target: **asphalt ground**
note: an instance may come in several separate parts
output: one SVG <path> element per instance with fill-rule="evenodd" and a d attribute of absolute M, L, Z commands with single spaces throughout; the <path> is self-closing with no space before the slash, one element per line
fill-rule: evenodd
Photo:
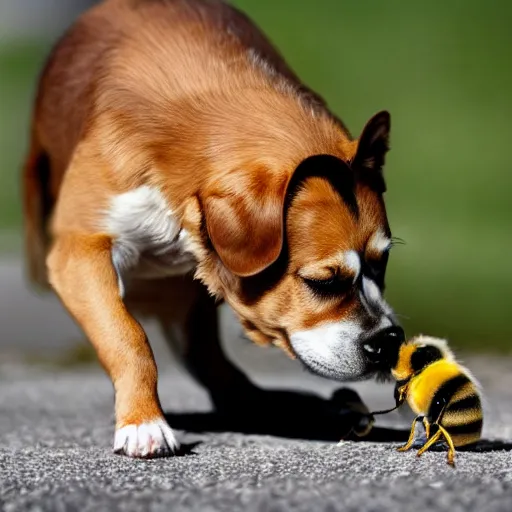
<path fill-rule="evenodd" d="M 339 510 L 392 511 L 408 510 L 491 511 L 512 510 L 512 360 L 502 357 L 472 357 L 464 360 L 482 384 L 485 394 L 484 441 L 474 449 L 457 453 L 455 469 L 446 464 L 446 452 L 431 452 L 418 459 L 413 452 L 399 453 L 395 450 L 409 425 L 409 415 L 394 413 L 379 419 L 372 441 L 337 443 L 337 439 L 321 440 L 324 427 L 305 409 L 287 418 L 277 417 L 263 407 L 254 422 L 241 422 L 237 414 L 220 418 L 211 412 L 207 395 L 175 364 L 152 325 L 147 327 L 154 344 L 161 377 L 159 386 L 162 403 L 185 449 L 179 457 L 157 460 L 133 460 L 113 454 L 113 394 L 110 382 L 97 366 L 50 364 L 82 340 L 54 299 L 33 297 L 24 289 L 18 262 L 0 264 L 0 356 L 0 509 L 7 511 L 24 510 L 70 510 L 277 511 L 335 511 Z M 338 385 L 310 375 L 276 351 L 257 348 L 240 339 L 238 327 L 226 309 L 222 324 L 228 352 L 261 387 L 308 391 L 327 398 Z M 389 406 L 392 402 L 391 385 L 359 383 L 354 386 L 371 409 Z"/>

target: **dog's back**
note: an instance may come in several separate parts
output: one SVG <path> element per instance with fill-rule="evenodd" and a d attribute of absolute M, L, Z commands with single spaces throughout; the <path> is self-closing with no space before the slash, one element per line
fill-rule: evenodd
<path fill-rule="evenodd" d="M 155 113 L 160 109 L 156 103 L 172 90 L 175 99 L 188 98 L 199 102 L 205 90 L 217 90 L 228 96 L 233 85 L 239 82 L 251 83 L 254 88 L 290 87 L 314 108 L 324 109 L 323 100 L 303 85 L 266 38 L 242 13 L 218 0 L 107 0 L 83 15 L 59 41 L 49 59 L 41 77 L 32 128 L 31 145 L 24 172 L 25 235 L 30 278 L 41 285 L 46 285 L 45 258 L 49 243 L 48 224 L 65 172 L 77 143 L 97 110 L 103 108 L 115 109 L 117 101 L 124 101 L 118 116 L 131 114 L 124 108 L 129 104 L 138 115 L 148 116 L 147 105 L 139 105 L 141 99 L 151 101 Z M 160 43 L 172 33 L 172 45 Z M 122 99 L 123 94 L 134 95 Z"/>
<path fill-rule="evenodd" d="M 49 245 L 48 222 L 59 193 L 60 186 L 74 149 L 86 129 L 92 113 L 101 101 L 111 109 L 118 100 L 118 92 L 138 92 L 138 97 L 126 98 L 119 115 L 130 115 L 124 108 L 129 102 L 134 109 L 139 99 L 157 98 L 162 91 L 172 88 L 174 96 L 198 99 L 206 89 L 217 89 L 229 95 L 230 86 L 237 82 L 253 82 L 254 88 L 259 89 L 262 84 L 272 89 L 279 81 L 283 87 L 290 87 L 314 108 L 324 109 L 324 100 L 302 84 L 264 35 L 240 12 L 218 0 L 107 0 L 83 15 L 61 39 L 52 52 L 41 77 L 32 127 L 31 144 L 24 171 L 25 234 L 29 273 L 32 280 L 41 285 L 46 286 L 45 256 Z M 172 45 L 159 43 L 172 32 Z M 111 97 L 101 97 L 109 90 Z"/>

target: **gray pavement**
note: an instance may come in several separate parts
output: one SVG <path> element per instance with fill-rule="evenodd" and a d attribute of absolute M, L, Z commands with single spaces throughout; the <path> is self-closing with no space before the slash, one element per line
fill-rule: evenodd
<path fill-rule="evenodd" d="M 328 511 L 347 510 L 382 511 L 419 510 L 482 511 L 512 510 L 512 392 L 511 361 L 506 358 L 468 358 L 467 362 L 485 389 L 485 441 L 477 451 L 457 453 L 457 468 L 447 467 L 444 453 L 428 453 L 419 460 L 411 453 L 397 453 L 393 442 L 346 442 L 338 447 L 336 443 L 232 432 L 229 423 L 210 429 L 208 398 L 173 361 L 153 325 L 147 326 L 155 346 L 161 375 L 159 387 L 164 409 L 171 413 L 181 441 L 190 449 L 187 455 L 164 460 L 138 461 L 111 454 L 113 433 L 112 388 L 104 374 L 94 366 L 65 368 L 26 364 L 26 354 L 42 353 L 51 359 L 82 339 L 55 299 L 35 297 L 25 290 L 18 261 L 0 263 L 0 357 L 0 510 L 95 510 L 256 511 Z M 238 327 L 227 309 L 223 316 L 223 328 L 230 356 L 247 369 L 253 380 L 264 387 L 310 390 L 327 397 L 337 385 L 311 376 L 276 351 L 256 348 L 240 340 Z M 360 383 L 354 385 L 371 408 L 388 406 L 392 398 L 390 385 Z M 378 420 L 381 427 L 407 428 L 409 417 L 395 413 Z M 312 420 L 304 410 L 304 422 Z M 201 432 L 202 427 L 215 432 Z"/>

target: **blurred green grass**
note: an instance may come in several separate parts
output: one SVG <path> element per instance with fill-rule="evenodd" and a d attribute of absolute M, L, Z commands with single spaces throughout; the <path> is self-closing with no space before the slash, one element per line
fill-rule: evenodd
<path fill-rule="evenodd" d="M 407 245 L 394 248 L 390 263 L 387 295 L 410 334 L 421 332 L 448 337 L 455 346 L 478 350 L 511 350 L 512 326 L 508 316 L 512 310 L 512 268 L 508 260 L 512 250 L 512 204 L 509 196 L 512 185 L 509 151 L 512 79 L 510 52 L 512 48 L 512 3 L 502 0 L 484 5 L 482 1 L 462 0 L 421 2 L 333 0 L 298 2 L 294 0 L 240 0 L 233 2 L 251 15 L 272 39 L 302 78 L 323 95 L 356 136 L 372 113 L 385 108 L 392 113 L 392 147 L 386 168 L 388 186 L 387 203 L 393 234 L 404 239 Z M 19 227 L 18 171 L 28 129 L 28 116 L 35 79 L 48 45 L 30 44 L 0 50 L 0 228 Z"/>
<path fill-rule="evenodd" d="M 11 229 L 19 227 L 21 223 L 20 208 L 20 192 L 19 188 L 20 172 L 27 144 L 30 125 L 29 121 L 37 79 L 41 67 L 51 46 L 50 42 L 31 41 L 0 45 L 0 229 Z"/>

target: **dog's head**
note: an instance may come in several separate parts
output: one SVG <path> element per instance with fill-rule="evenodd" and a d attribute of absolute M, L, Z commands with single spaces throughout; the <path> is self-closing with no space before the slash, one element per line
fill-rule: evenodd
<path fill-rule="evenodd" d="M 383 200 L 385 188 L 382 169 L 388 148 L 389 114 L 381 112 L 368 122 L 348 159 L 330 154 L 308 156 L 290 173 L 265 172 L 265 169 L 238 174 L 226 184 L 220 180 L 217 190 L 203 200 L 204 224 L 211 248 L 223 270 L 222 294 L 237 313 L 248 336 L 258 343 L 274 343 L 302 361 L 307 368 L 324 376 L 341 380 L 354 380 L 368 377 L 378 371 L 381 355 L 390 350 L 396 350 L 405 337 L 383 295 L 386 268 L 392 241 Z"/>

